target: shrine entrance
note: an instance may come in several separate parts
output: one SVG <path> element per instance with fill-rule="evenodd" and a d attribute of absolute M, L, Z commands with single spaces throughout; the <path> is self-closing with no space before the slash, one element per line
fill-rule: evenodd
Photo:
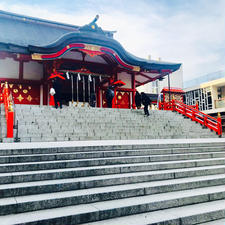
<path fill-rule="evenodd" d="M 91 100 L 94 94 L 96 100 L 96 80 L 98 84 L 98 78 L 97 78 L 90 75 L 84 75 L 73 73 L 67 72 L 66 74 L 66 78 L 65 80 L 61 80 L 62 86 L 62 103 L 65 105 L 69 105 L 70 102 L 82 103 L 83 105 L 88 104 L 90 104 Z"/>

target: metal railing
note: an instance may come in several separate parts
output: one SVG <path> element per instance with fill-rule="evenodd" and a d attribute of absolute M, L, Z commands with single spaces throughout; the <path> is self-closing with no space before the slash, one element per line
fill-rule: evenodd
<path fill-rule="evenodd" d="M 210 129 L 214 131 L 221 137 L 222 135 L 222 128 L 221 117 L 215 118 L 206 114 L 203 113 L 198 110 L 198 105 L 194 106 L 190 106 L 176 100 L 171 100 L 173 101 L 162 103 L 160 101 L 159 105 L 159 109 L 162 110 L 169 110 L 176 111 L 182 114 L 187 117 L 191 118 L 191 120 L 195 121 Z"/>

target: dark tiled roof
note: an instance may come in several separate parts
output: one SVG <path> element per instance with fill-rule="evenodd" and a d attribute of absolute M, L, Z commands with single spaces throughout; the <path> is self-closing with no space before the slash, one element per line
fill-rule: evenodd
<path fill-rule="evenodd" d="M 2 11 L 0 11 L 0 51 L 4 51 L 29 54 L 33 52 L 44 53 L 57 50 L 66 44 L 71 43 L 72 39 L 78 43 L 96 44 L 101 46 L 107 46 L 115 50 L 123 60 L 129 64 L 140 66 L 142 70 L 158 70 L 160 74 L 160 70 L 167 69 L 175 71 L 179 68 L 181 64 L 148 60 L 137 57 L 127 52 L 117 41 L 112 38 L 114 32 L 108 31 L 103 31 L 95 24 L 98 29 L 94 32 L 88 25 L 82 27 L 66 24 L 30 17 L 15 14 Z"/>
<path fill-rule="evenodd" d="M 74 32 L 79 28 L 76 26 L 60 23 L 39 19 L 31 17 L 23 16 L 11 13 L 0 11 L 0 42 L 10 44 L 22 46 L 26 47 L 29 45 L 40 45 L 40 46 L 49 44 L 55 41 L 63 35 L 70 32 Z"/>

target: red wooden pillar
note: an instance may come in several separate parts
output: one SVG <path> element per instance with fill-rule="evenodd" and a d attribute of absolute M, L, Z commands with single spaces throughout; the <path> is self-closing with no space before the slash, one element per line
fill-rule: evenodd
<path fill-rule="evenodd" d="M 14 112 L 13 111 L 9 111 L 8 113 L 7 124 L 7 138 L 13 138 L 13 126 L 14 116 Z"/>
<path fill-rule="evenodd" d="M 97 95 L 97 107 L 100 107 L 101 105 L 101 100 L 100 96 L 101 98 L 100 93 L 100 87 L 98 87 L 100 86 L 96 87 Z"/>
<path fill-rule="evenodd" d="M 21 82 L 23 79 L 24 63 L 21 59 L 19 62 L 19 81 Z"/>
<path fill-rule="evenodd" d="M 135 101 L 135 89 L 136 85 L 135 82 L 135 78 L 136 74 L 134 74 L 136 73 L 132 74 L 132 90 L 133 88 L 132 95 L 132 108 L 135 109 L 136 108 Z"/>
<path fill-rule="evenodd" d="M 48 84 L 44 83 L 46 84 L 43 84 L 43 105 L 47 105 L 48 103 Z"/>

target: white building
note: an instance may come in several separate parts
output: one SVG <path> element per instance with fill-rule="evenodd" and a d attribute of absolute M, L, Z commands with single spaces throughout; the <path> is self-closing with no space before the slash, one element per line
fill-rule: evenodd
<path fill-rule="evenodd" d="M 186 92 L 185 96 L 185 100 L 186 104 L 191 105 L 195 105 L 198 100 L 198 102 L 200 111 L 203 111 L 204 113 L 213 115 L 219 112 L 223 115 L 225 114 L 225 71 L 216 71 L 218 72 L 211 73 L 192 80 L 185 82 L 184 85 L 185 89 L 183 90 Z"/>

